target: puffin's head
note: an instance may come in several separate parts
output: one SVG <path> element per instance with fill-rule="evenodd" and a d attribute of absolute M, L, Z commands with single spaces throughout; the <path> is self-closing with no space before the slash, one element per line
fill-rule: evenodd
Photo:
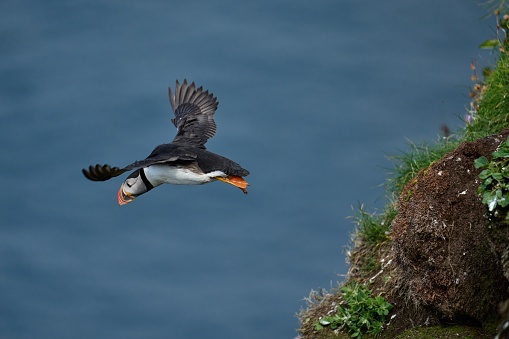
<path fill-rule="evenodd" d="M 139 196 L 147 192 L 153 188 L 149 181 L 146 179 L 143 168 L 138 170 L 137 170 L 130 174 L 121 186 L 118 192 L 117 199 L 119 205 L 124 205 L 129 203 Z"/>

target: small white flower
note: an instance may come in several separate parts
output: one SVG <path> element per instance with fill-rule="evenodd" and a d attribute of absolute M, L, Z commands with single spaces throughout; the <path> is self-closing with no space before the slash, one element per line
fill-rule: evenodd
<path fill-rule="evenodd" d="M 490 201 L 489 205 L 488 205 L 490 213 L 491 212 L 493 211 L 495 207 L 497 202 L 496 199 L 492 199 L 494 200 Z"/>

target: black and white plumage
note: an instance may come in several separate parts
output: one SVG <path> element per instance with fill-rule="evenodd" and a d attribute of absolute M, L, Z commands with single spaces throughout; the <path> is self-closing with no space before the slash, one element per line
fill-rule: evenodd
<path fill-rule="evenodd" d="M 157 146 L 147 158 L 122 168 L 105 165 L 96 165 L 82 170 L 85 177 L 93 181 L 105 181 L 129 171 L 134 170 L 127 178 L 120 188 L 117 197 L 119 205 L 127 204 L 137 197 L 162 184 L 200 185 L 218 180 L 234 185 L 246 193 L 248 184 L 243 178 L 250 173 L 238 164 L 229 159 L 206 150 L 205 143 L 216 134 L 214 115 L 218 105 L 217 97 L 200 87 L 196 89 L 194 82 L 189 85 L 186 80 L 181 84 L 176 82 L 175 95 L 169 87 L 170 102 L 176 118 L 171 120 L 177 129 L 177 134 L 171 143 Z"/>

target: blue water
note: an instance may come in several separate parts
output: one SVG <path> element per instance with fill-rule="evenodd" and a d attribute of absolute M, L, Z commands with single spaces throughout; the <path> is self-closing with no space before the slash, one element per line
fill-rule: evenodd
<path fill-rule="evenodd" d="M 389 164 L 385 156 L 406 148 L 406 137 L 416 142 L 437 139 L 441 123 L 457 129 L 468 103 L 472 58 L 486 64 L 493 58 L 476 47 L 494 34 L 494 19 L 481 19 L 486 11 L 475 3 L 463 0 L 385 3 L 377 1 L 202 1 L 5 1 L 0 4 L 0 140 L 2 147 L 0 162 L 0 338 L 294 338 L 299 324 L 295 316 L 311 289 L 334 286 L 346 272 L 345 253 L 353 227 L 348 217 L 360 202 L 372 209 L 383 207 L 383 184 Z M 90 182 L 81 175 L 81 168 L 98 162 L 121 166 L 146 157 L 156 145 L 174 138 L 167 88 L 184 77 L 214 92 L 220 103 L 216 116 L 218 134 L 206 145 L 211 151 L 227 156 L 251 171 L 249 194 L 219 182 L 203 186 L 162 186 L 120 208 L 115 196 L 123 178 L 101 183 Z"/>

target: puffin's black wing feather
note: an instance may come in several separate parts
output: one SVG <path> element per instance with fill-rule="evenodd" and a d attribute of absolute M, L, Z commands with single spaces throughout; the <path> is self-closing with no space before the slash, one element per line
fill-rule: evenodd
<path fill-rule="evenodd" d="M 121 169 L 117 167 L 113 167 L 113 168 L 108 165 L 100 165 L 98 164 L 94 166 L 90 165 L 88 169 L 82 169 L 84 176 L 90 180 L 95 181 L 105 181 L 117 176 L 118 176 L 127 171 L 127 169 Z"/>
<path fill-rule="evenodd" d="M 217 129 L 214 119 L 214 114 L 218 106 L 217 98 L 207 91 L 203 91 L 202 86 L 197 89 L 194 82 L 189 85 L 185 79 L 182 85 L 176 80 L 175 96 L 169 87 L 169 92 L 170 102 L 176 118 L 171 120 L 177 129 L 177 134 L 173 141 L 175 143 L 183 143 L 197 147 L 205 148 L 204 144 L 215 135 Z"/>

